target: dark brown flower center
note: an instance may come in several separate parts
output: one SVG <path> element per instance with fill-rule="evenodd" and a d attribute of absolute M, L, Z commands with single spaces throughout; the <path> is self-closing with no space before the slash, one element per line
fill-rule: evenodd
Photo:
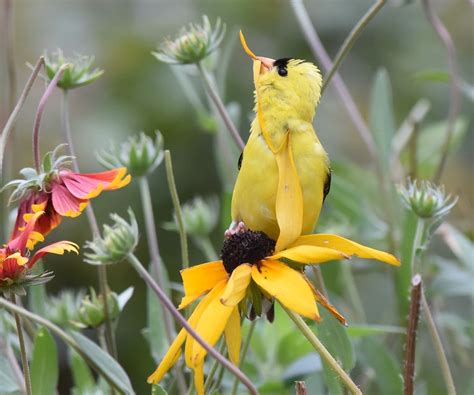
<path fill-rule="evenodd" d="M 275 248 L 276 242 L 267 236 L 264 232 L 247 230 L 247 231 L 235 234 L 224 240 L 223 247 L 221 253 L 222 260 L 226 271 L 230 274 L 238 266 L 245 263 L 256 264 L 266 257 L 272 255 Z"/>

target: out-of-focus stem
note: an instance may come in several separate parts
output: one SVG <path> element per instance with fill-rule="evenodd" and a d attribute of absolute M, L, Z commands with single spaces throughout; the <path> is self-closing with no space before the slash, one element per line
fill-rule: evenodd
<path fill-rule="evenodd" d="M 32 142 L 33 140 L 33 154 L 35 167 L 38 172 L 40 171 L 41 163 L 40 151 L 39 144 L 39 137 L 41 122 L 45 107 L 49 98 L 54 90 L 59 80 L 66 69 L 70 67 L 69 63 L 61 66 L 48 85 L 39 103 L 36 114 L 34 122 L 33 133 Z"/>
<path fill-rule="evenodd" d="M 100 292 L 103 296 L 105 333 L 105 338 L 107 346 L 107 351 L 117 360 L 117 351 L 113 327 L 109 311 L 109 302 L 107 297 L 109 290 L 106 265 L 98 265 L 98 275 Z M 69 113 L 68 92 L 67 90 L 63 90 L 62 111 L 62 128 L 64 135 L 64 137 L 68 145 L 69 152 L 72 157 L 72 164 L 75 172 L 79 172 L 79 167 L 75 151 L 70 125 Z M 100 231 L 96 217 L 90 202 L 86 209 L 86 213 L 91 231 L 94 239 L 100 237 Z"/>
<path fill-rule="evenodd" d="M 204 389 L 204 393 L 208 393 L 213 381 L 213 379 L 217 371 L 218 367 L 223 365 L 219 364 L 217 360 L 214 360 L 208 375 L 205 382 Z M 222 339 L 218 350 L 220 354 L 223 354 L 225 350 L 225 343 L 224 339 Z"/>
<path fill-rule="evenodd" d="M 163 306 L 171 313 L 174 318 L 188 333 L 191 336 L 214 358 L 241 381 L 247 388 L 251 394 L 258 395 L 258 391 L 245 374 L 205 341 L 192 327 L 173 305 L 173 304 L 166 294 L 158 285 L 134 254 L 129 254 L 128 257 L 130 263 L 146 283 L 156 294 L 159 298 Z"/>
<path fill-rule="evenodd" d="M 16 91 L 17 83 L 15 61 L 14 33 L 13 10 L 13 4 L 12 0 L 5 0 L 4 6 L 5 12 L 5 29 L 6 51 L 7 70 L 8 78 L 9 89 L 8 102 L 8 113 L 12 113 L 10 112 L 13 111 L 14 104 L 16 100 Z"/>
<path fill-rule="evenodd" d="M 351 393 L 352 394 L 362 395 L 361 391 L 344 370 L 319 340 L 313 332 L 299 315 L 293 312 L 282 305 L 283 308 L 299 329 L 318 353 L 323 360 L 331 367 Z"/>
<path fill-rule="evenodd" d="M 164 154 L 166 171 L 168 184 L 174 208 L 180 237 L 182 264 L 183 269 L 189 268 L 189 261 L 188 244 L 186 231 L 185 227 L 181 208 L 178 194 L 174 177 L 171 155 L 169 150 L 165 150 Z"/>
<path fill-rule="evenodd" d="M 19 343 L 20 347 L 20 351 L 23 368 L 23 373 L 26 391 L 27 395 L 31 395 L 32 391 L 30 373 L 27 353 L 25 345 L 25 341 L 22 326 L 21 318 L 17 312 L 13 312 L 17 330 Z M 16 296 L 12 292 L 11 297 L 11 302 L 16 305 Z"/>
<path fill-rule="evenodd" d="M 422 290 L 422 285 L 421 276 L 417 274 L 418 275 L 413 276 L 411 284 L 412 286 L 410 300 L 410 306 L 407 329 L 407 338 L 405 350 L 404 384 L 404 395 L 413 395 L 414 387 L 414 380 L 415 358 L 416 344 L 417 330 L 419 319 L 421 294 Z"/>
<path fill-rule="evenodd" d="M 344 283 L 353 306 L 358 320 L 364 324 L 367 320 L 362 301 L 360 297 L 350 265 L 348 262 L 341 262 L 341 271 Z"/>
<path fill-rule="evenodd" d="M 41 56 L 36 63 L 32 72 L 19 98 L 17 103 L 9 117 L 3 129 L 2 133 L 0 137 L 0 176 L 4 175 L 3 174 L 3 162 L 6 144 L 11 133 L 17 117 L 20 111 L 23 106 L 30 91 L 34 82 L 40 71 L 40 70 L 44 63 L 44 58 Z"/>
<path fill-rule="evenodd" d="M 443 146 L 443 150 L 441 158 L 433 179 L 434 183 L 438 184 L 444 170 L 454 129 L 457 116 L 459 112 L 461 94 L 459 86 L 460 86 L 460 79 L 458 73 L 458 67 L 455 47 L 453 41 L 449 32 L 438 16 L 433 12 L 431 0 L 422 0 L 423 8 L 427 19 L 434 29 L 446 48 L 447 54 L 448 66 L 451 80 L 450 85 L 450 101 L 446 134 Z"/>
<path fill-rule="evenodd" d="M 376 147 L 369 129 L 365 122 L 340 75 L 336 71 L 333 77 L 333 81 L 335 88 L 339 95 L 360 136 L 364 142 L 369 152 L 373 158 L 376 158 Z M 291 5 L 303 32 L 310 46 L 314 56 L 318 59 L 325 72 L 329 71 L 333 65 L 314 27 L 305 8 L 302 0 L 292 0 Z"/>
<path fill-rule="evenodd" d="M 422 290 L 421 301 L 423 314 L 426 321 L 427 327 L 432 339 L 436 354 L 441 367 L 442 374 L 446 385 L 448 395 L 455 395 L 456 391 L 452 375 L 449 366 L 442 342 L 436 326 L 435 322 L 433 318 L 425 295 L 423 289 Z"/>
<path fill-rule="evenodd" d="M 224 104 L 215 88 L 202 64 L 198 62 L 197 67 L 205 86 L 206 90 L 217 109 L 223 121 L 229 132 L 233 138 L 239 149 L 243 150 L 245 145 L 239 133 L 226 109 Z"/>
<path fill-rule="evenodd" d="M 243 346 L 242 352 L 239 364 L 239 368 L 241 368 L 244 362 L 247 355 L 248 350 L 250 346 L 251 340 L 256 324 L 257 320 L 256 319 L 252 321 L 251 322 L 249 328 L 248 334 L 247 334 L 245 342 Z M 233 384 L 232 391 L 232 395 L 236 395 L 237 393 L 239 382 L 236 378 Z"/>
<path fill-rule="evenodd" d="M 415 236 L 414 237 L 412 248 L 410 259 L 410 261 L 412 276 L 416 271 L 416 258 L 417 251 L 420 246 L 424 232 L 425 224 L 424 220 L 422 218 L 418 218 L 416 224 Z"/>
<path fill-rule="evenodd" d="M 379 11 L 385 4 L 388 0 L 379 0 L 374 3 L 352 29 L 351 31 L 344 41 L 342 45 L 338 51 L 333 61 L 333 63 L 329 71 L 324 78 L 324 84 L 322 87 L 322 93 L 329 84 L 332 78 L 337 71 L 342 62 L 358 38 L 361 33 L 367 25 L 375 16 Z"/>

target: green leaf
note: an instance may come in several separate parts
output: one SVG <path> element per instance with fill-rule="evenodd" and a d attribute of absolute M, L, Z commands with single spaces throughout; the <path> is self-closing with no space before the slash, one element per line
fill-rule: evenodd
<path fill-rule="evenodd" d="M 379 69 L 376 74 L 374 80 L 371 93 L 369 124 L 378 150 L 379 159 L 385 170 L 389 170 L 390 162 L 391 142 L 396 131 L 396 127 L 393 109 L 393 102 L 391 84 L 387 71 L 384 69 Z"/>
<path fill-rule="evenodd" d="M 58 380 L 58 360 L 56 343 L 53 337 L 46 328 L 43 327 L 38 330 L 34 341 L 32 362 L 31 365 L 31 382 L 33 395 L 55 394 Z"/>
<path fill-rule="evenodd" d="M 371 336 L 375 335 L 396 334 L 405 334 L 406 332 L 405 328 L 397 326 L 379 325 L 352 325 L 347 328 L 348 335 L 352 338 Z"/>
<path fill-rule="evenodd" d="M 420 81 L 425 81 L 438 82 L 447 83 L 451 80 L 449 72 L 448 72 L 444 70 L 423 70 L 413 75 L 413 79 Z"/>
<path fill-rule="evenodd" d="M 400 367 L 393 355 L 382 343 L 372 338 L 368 337 L 361 340 L 358 349 L 359 350 L 358 354 L 362 363 L 368 367 L 374 370 L 376 379 L 374 383 L 378 386 L 379 392 L 377 393 L 390 394 L 403 394 L 403 385 Z"/>
<path fill-rule="evenodd" d="M 69 357 L 69 363 L 71 370 L 75 389 L 78 393 L 83 394 L 90 392 L 95 386 L 95 381 L 91 371 L 87 364 L 81 356 L 77 352 L 70 348 Z"/>
<path fill-rule="evenodd" d="M 11 367 L 12 366 L 3 352 L 0 355 L 0 394 L 10 394 L 15 392 L 19 393 L 21 388 L 15 379 L 15 375 Z"/>
<path fill-rule="evenodd" d="M 326 385 L 328 389 L 328 395 L 344 395 L 344 390 L 342 384 L 339 379 L 337 375 L 327 363 L 323 362 L 323 377 Z"/>
<path fill-rule="evenodd" d="M 152 386 L 151 394 L 154 395 L 168 395 L 168 392 L 159 385 L 157 384 L 156 384 Z"/>
<path fill-rule="evenodd" d="M 71 335 L 84 353 L 89 358 L 104 377 L 119 390 L 128 395 L 135 394 L 129 378 L 123 369 L 116 360 L 112 358 L 109 354 L 104 351 L 92 341 L 80 333 L 78 332 L 72 332 Z"/>

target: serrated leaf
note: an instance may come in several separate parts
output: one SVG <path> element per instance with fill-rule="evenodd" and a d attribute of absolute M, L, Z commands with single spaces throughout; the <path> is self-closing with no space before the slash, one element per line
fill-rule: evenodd
<path fill-rule="evenodd" d="M 33 395 L 54 394 L 57 386 L 59 370 L 58 363 L 57 348 L 56 343 L 53 337 L 46 328 L 43 327 L 38 330 L 34 341 L 32 362 L 31 365 L 31 377 L 32 391 Z"/>
<path fill-rule="evenodd" d="M 95 365 L 100 372 L 104 377 L 121 391 L 128 395 L 131 395 L 135 393 L 133 389 L 129 378 L 123 369 L 116 360 L 112 358 L 109 354 L 102 350 L 99 346 L 79 332 L 72 332 L 71 335 L 78 344 L 80 348 Z"/>
<path fill-rule="evenodd" d="M 83 359 L 78 353 L 71 349 L 70 348 L 69 357 L 69 363 L 71 370 L 75 389 L 81 394 L 89 393 L 95 386 L 95 381 L 91 371 L 87 364 Z"/>

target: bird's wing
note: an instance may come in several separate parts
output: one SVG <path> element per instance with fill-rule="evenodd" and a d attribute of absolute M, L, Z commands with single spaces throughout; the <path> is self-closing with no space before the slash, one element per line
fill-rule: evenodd
<path fill-rule="evenodd" d="M 243 152 L 242 152 L 239 157 L 238 162 L 238 170 L 240 170 L 242 164 L 243 156 Z"/>

